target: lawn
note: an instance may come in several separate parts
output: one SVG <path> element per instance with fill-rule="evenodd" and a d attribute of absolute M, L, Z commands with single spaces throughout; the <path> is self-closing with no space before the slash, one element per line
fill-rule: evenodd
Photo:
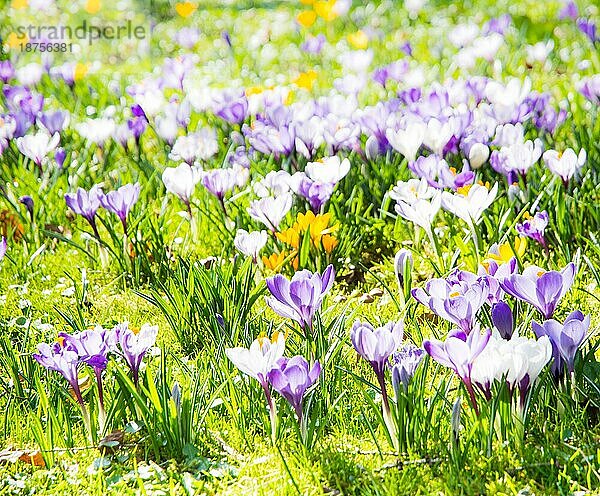
<path fill-rule="evenodd" d="M 464 495 L 599 495 L 600 479 L 600 287 L 600 9 L 592 1 L 494 2 L 304 0 L 290 1 L 0 0 L 0 494 Z"/>

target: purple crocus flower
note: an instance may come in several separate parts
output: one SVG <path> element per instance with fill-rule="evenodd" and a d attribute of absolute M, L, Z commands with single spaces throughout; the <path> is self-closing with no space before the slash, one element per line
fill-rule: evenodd
<path fill-rule="evenodd" d="M 214 169 L 204 172 L 202 179 L 202 183 L 208 191 L 215 195 L 221 204 L 223 205 L 223 200 L 226 193 L 234 189 L 236 182 L 236 175 L 234 169 Z"/>
<path fill-rule="evenodd" d="M 600 39 L 597 35 L 597 28 L 595 23 L 589 19 L 583 18 L 579 18 L 577 21 L 577 26 L 580 30 L 583 33 L 587 36 L 590 41 L 594 44 L 600 40 Z"/>
<path fill-rule="evenodd" d="M 267 287 L 271 293 L 272 297 L 265 297 L 266 302 L 279 316 L 290 318 L 299 323 L 302 328 L 311 330 L 315 313 L 319 310 L 324 296 L 330 289 L 334 281 L 335 273 L 333 266 L 329 265 L 325 270 L 322 275 L 305 270 L 300 271 L 295 273 L 291 280 L 280 274 L 266 279 Z"/>
<path fill-rule="evenodd" d="M 15 74 L 15 70 L 13 65 L 10 60 L 4 60 L 0 62 L 0 79 L 3 83 L 7 83 L 13 78 Z"/>
<path fill-rule="evenodd" d="M 287 400 L 294 409 L 300 424 L 303 425 L 303 412 L 302 405 L 304 396 L 307 390 L 317 381 L 321 371 L 321 364 L 316 360 L 311 368 L 304 357 L 298 355 L 288 359 L 283 357 L 279 359 L 275 366 L 268 374 L 268 379 L 273 388 Z"/>
<path fill-rule="evenodd" d="M 51 345 L 44 343 L 38 344 L 38 352 L 33 354 L 33 358 L 41 365 L 50 370 L 56 371 L 63 375 L 72 389 L 79 404 L 83 407 L 84 403 L 78 380 L 78 366 L 80 362 L 78 353 L 74 346 L 66 343 L 62 347 L 60 343 L 54 343 Z"/>
<path fill-rule="evenodd" d="M 410 381 L 414 375 L 419 364 L 420 364 L 425 352 L 423 349 L 417 347 L 411 343 L 407 343 L 394 353 L 392 354 L 392 384 L 397 396 L 401 383 L 406 392 Z"/>
<path fill-rule="evenodd" d="M 412 290 L 413 297 L 422 304 L 427 306 L 437 315 L 461 327 L 466 333 L 470 333 L 475 324 L 476 314 L 493 292 L 491 277 L 481 276 L 465 271 L 455 270 L 447 279 L 435 278 L 428 281 L 424 288 L 417 288 Z"/>
<path fill-rule="evenodd" d="M 500 285 L 505 292 L 516 298 L 520 299 L 529 303 L 539 310 L 545 319 L 551 318 L 557 305 L 560 300 L 568 291 L 573 283 L 576 272 L 575 264 L 571 262 L 565 268 L 560 271 L 547 271 L 536 266 L 527 267 L 522 274 L 514 273 L 500 280 Z"/>
<path fill-rule="evenodd" d="M 570 374 L 574 373 L 574 364 L 577 351 L 583 342 L 585 338 L 590 325 L 590 316 L 585 316 L 581 311 L 575 311 L 569 314 L 562 325 L 554 319 L 546 320 L 542 325 L 536 322 L 532 322 L 532 327 L 535 334 L 538 338 L 545 335 L 549 338 L 552 345 L 552 352 L 553 356 L 552 371 L 556 378 L 560 378 L 563 372 L 563 362 Z"/>
<path fill-rule="evenodd" d="M 51 135 L 62 132 L 69 123 L 70 114 L 68 112 L 59 110 L 54 112 L 44 112 L 39 116 L 38 121 Z"/>
<path fill-rule="evenodd" d="M 491 18 L 484 26 L 482 30 L 484 34 L 499 33 L 497 34 L 503 35 L 509 27 L 511 23 L 512 19 L 510 14 L 505 14 L 497 18 Z"/>
<path fill-rule="evenodd" d="M 200 32 L 197 28 L 193 27 L 184 27 L 177 31 L 174 37 L 175 42 L 179 44 L 182 47 L 188 49 L 192 49 L 196 44 L 199 40 L 200 36 Z"/>
<path fill-rule="evenodd" d="M 215 105 L 215 114 L 231 124 L 239 124 L 243 122 L 248 115 L 248 101 L 244 93 L 241 91 L 239 92 L 224 92 L 219 100 Z"/>
<path fill-rule="evenodd" d="M 410 57 L 413 53 L 412 47 L 410 43 L 408 41 L 400 45 L 400 50 L 406 55 Z"/>
<path fill-rule="evenodd" d="M 521 223 L 516 225 L 515 227 L 518 233 L 522 236 L 528 237 L 540 243 L 543 247 L 547 246 L 544 234 L 546 228 L 548 224 L 548 214 L 546 210 L 541 212 L 537 212 L 533 217 L 529 216 Z"/>
<path fill-rule="evenodd" d="M 127 323 L 123 323 L 116 326 L 113 331 L 115 344 L 119 346 L 120 352 L 130 368 L 135 385 L 138 386 L 139 376 L 139 370 L 143 359 L 145 355 L 155 344 L 158 332 L 158 327 L 144 324 L 138 332 L 129 328 Z"/>
<path fill-rule="evenodd" d="M 494 326 L 498 331 L 503 339 L 508 340 L 512 337 L 515 329 L 514 317 L 510 307 L 505 301 L 499 301 L 493 305 L 491 315 Z"/>
<path fill-rule="evenodd" d="M 132 208 L 139 199 L 140 189 L 139 183 L 134 184 L 130 183 L 125 185 L 114 191 L 107 193 L 100 198 L 101 205 L 107 210 L 117 215 L 119 218 L 123 226 L 124 233 L 127 233 L 127 216 Z"/>
<path fill-rule="evenodd" d="M 148 124 L 148 120 L 146 115 L 141 106 L 135 103 L 131 108 L 131 110 L 133 117 L 132 119 L 128 120 L 127 124 L 129 129 L 132 133 L 135 139 L 137 145 L 139 145 L 139 139 L 146 129 Z"/>
<path fill-rule="evenodd" d="M 111 333 L 103 328 L 99 327 L 95 329 L 89 329 L 73 335 L 65 333 L 59 333 L 59 337 L 64 339 L 65 346 L 69 346 L 77 351 L 81 361 L 85 363 L 93 369 L 98 384 L 99 403 L 101 410 L 104 410 L 104 402 L 102 380 L 102 374 L 108 363 L 108 355 L 110 348 Z"/>
<path fill-rule="evenodd" d="M 370 363 L 373 368 L 382 388 L 382 394 L 385 394 L 385 390 L 384 373 L 387 366 L 389 357 L 395 352 L 402 341 L 404 325 L 402 321 L 388 323 L 384 326 L 375 328 L 367 322 L 363 323 L 357 320 L 353 325 L 350 335 L 352 343 L 358 354 Z"/>
<path fill-rule="evenodd" d="M 442 365 L 451 369 L 457 374 L 464 384 L 469 394 L 472 405 L 477 415 L 479 415 L 475 394 L 471 378 L 471 371 L 475 360 L 485 348 L 491 336 L 491 332 L 488 328 L 482 335 L 478 326 L 468 335 L 462 330 L 454 330 L 450 332 L 444 342 L 437 340 L 424 340 L 423 345 L 426 352 L 436 361 Z"/>
<path fill-rule="evenodd" d="M 101 200 L 103 197 L 103 193 L 101 189 L 98 185 L 94 185 L 89 191 L 79 188 L 76 193 L 69 193 L 65 194 L 65 200 L 67 205 L 75 214 L 80 215 L 86 219 L 92 228 L 97 239 L 100 239 L 95 220 L 97 212 L 101 205 Z"/>
<path fill-rule="evenodd" d="M 579 87 L 580 93 L 588 100 L 596 105 L 600 105 L 600 74 L 596 74 L 596 75 L 583 79 L 582 83 Z"/>
<path fill-rule="evenodd" d="M 55 150 L 54 158 L 60 170 L 63 166 L 66 158 L 66 151 L 61 147 L 60 147 Z"/>
<path fill-rule="evenodd" d="M 2 261 L 5 256 L 7 249 L 7 241 L 5 237 L 3 235 L 0 240 L 0 261 Z"/>
<path fill-rule="evenodd" d="M 579 13 L 578 8 L 575 2 L 571 0 L 569 0 L 562 9 L 559 14 L 559 19 L 563 20 L 569 18 L 573 20 L 577 19 Z"/>
<path fill-rule="evenodd" d="M 31 196 L 27 195 L 23 195 L 25 196 L 22 196 L 18 199 L 21 204 L 25 205 L 32 222 L 33 222 L 34 208 L 34 202 Z"/>
<path fill-rule="evenodd" d="M 319 54 L 323 48 L 326 42 L 326 37 L 322 33 L 317 36 L 311 36 L 307 37 L 305 41 L 301 44 L 300 48 L 305 52 L 315 55 Z"/>
<path fill-rule="evenodd" d="M 297 190 L 297 194 L 305 198 L 309 203 L 313 212 L 318 212 L 322 209 L 320 208 L 330 199 L 336 184 L 328 183 L 324 183 L 313 181 L 303 173 L 300 172 L 295 174 L 297 174 L 302 176 L 298 184 Z"/>

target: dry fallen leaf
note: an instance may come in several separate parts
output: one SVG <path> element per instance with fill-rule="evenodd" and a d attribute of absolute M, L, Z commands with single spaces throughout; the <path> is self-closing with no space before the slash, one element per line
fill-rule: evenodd
<path fill-rule="evenodd" d="M 124 437 L 124 430 L 117 430 L 110 433 L 99 441 L 98 448 L 103 455 L 107 454 L 111 454 L 115 452 L 121 445 L 123 441 Z"/>

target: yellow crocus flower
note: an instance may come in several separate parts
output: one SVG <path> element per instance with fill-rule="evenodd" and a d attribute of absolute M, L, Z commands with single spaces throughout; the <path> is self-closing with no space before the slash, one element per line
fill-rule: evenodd
<path fill-rule="evenodd" d="M 364 31 L 360 30 L 358 32 L 352 33 L 347 36 L 348 41 L 353 48 L 358 49 L 366 49 L 370 40 Z"/>

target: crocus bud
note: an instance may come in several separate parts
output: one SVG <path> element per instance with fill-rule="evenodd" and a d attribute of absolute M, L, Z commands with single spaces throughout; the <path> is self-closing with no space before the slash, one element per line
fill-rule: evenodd
<path fill-rule="evenodd" d="M 62 169 L 66 156 L 66 151 L 62 148 L 57 148 L 55 151 L 55 160 L 59 168 Z"/>
<path fill-rule="evenodd" d="M 365 154 L 368 160 L 372 160 L 376 158 L 379 154 L 379 144 L 377 138 L 374 136 L 370 136 L 367 140 L 365 146 Z"/>
<path fill-rule="evenodd" d="M 469 155 L 469 163 L 472 169 L 479 169 L 488 159 L 490 155 L 489 147 L 482 143 L 476 143 L 470 148 Z"/>
<path fill-rule="evenodd" d="M 26 208 L 29 214 L 31 219 L 33 220 L 33 216 L 34 202 L 31 196 L 27 195 L 26 195 L 19 197 L 19 202 L 23 204 Z"/>
<path fill-rule="evenodd" d="M 404 249 L 400 249 L 396 254 L 394 264 L 397 281 L 400 293 L 403 294 L 406 300 L 410 298 L 410 291 L 412 283 L 412 271 L 414 263 L 412 253 L 410 250 Z"/>
<path fill-rule="evenodd" d="M 514 331 L 514 320 L 511 308 L 508 304 L 503 301 L 500 301 L 492 307 L 492 321 L 494 325 L 499 332 L 503 339 L 509 340 L 511 338 Z"/>
<path fill-rule="evenodd" d="M 454 449 L 458 448 L 458 445 L 460 437 L 460 424 L 461 408 L 461 404 L 462 398 L 458 397 L 453 406 L 452 411 L 451 419 L 452 433 L 452 445 Z"/>

